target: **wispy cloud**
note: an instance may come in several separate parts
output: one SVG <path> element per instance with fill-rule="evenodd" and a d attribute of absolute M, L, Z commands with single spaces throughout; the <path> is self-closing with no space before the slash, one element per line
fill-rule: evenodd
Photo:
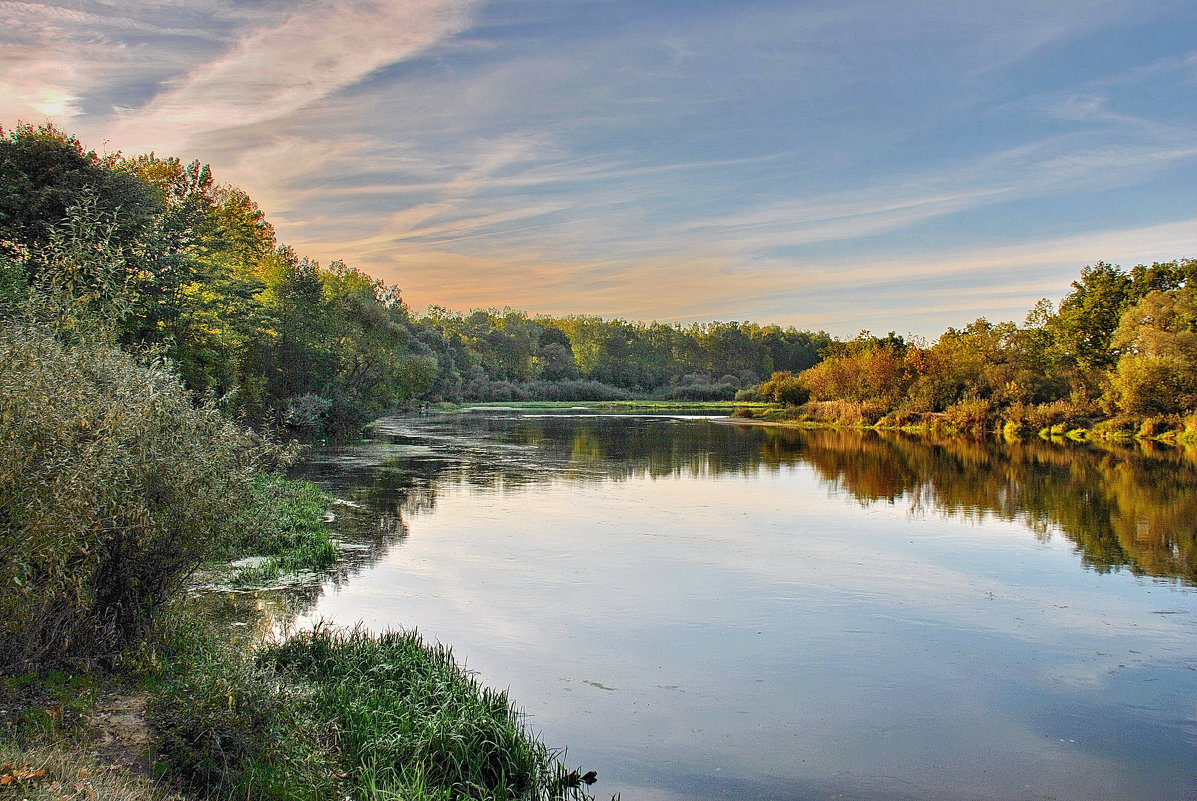
<path fill-rule="evenodd" d="M 34 122 L 75 117 L 84 113 L 83 102 L 88 95 L 113 77 L 139 67 L 148 67 L 147 62 L 170 59 L 162 54 L 150 55 L 125 41 L 127 34 L 173 35 L 180 32 L 119 15 L 113 16 L 31 2 L 0 2 L 0 42 L 5 56 L 0 61 L 0 105 L 10 124 L 18 119 Z"/>
<path fill-rule="evenodd" d="M 413 57 L 465 28 L 473 0 L 412 0 L 404 3 L 346 2 L 327 0 L 303 5 L 279 24 L 255 30 L 240 38 L 230 50 L 190 71 L 146 106 L 132 112 L 113 129 L 113 138 L 130 147 L 179 147 L 196 134 L 249 125 L 285 116 L 360 80 L 381 67 Z"/>
<path fill-rule="evenodd" d="M 959 248 L 856 259 L 813 259 L 801 264 L 765 262 L 746 265 L 731 257 L 692 249 L 635 262 L 563 261 L 532 250 L 500 250 L 489 256 L 472 256 L 441 249 L 414 249 L 386 256 L 386 263 L 365 260 L 376 273 L 400 284 L 408 301 L 418 307 L 433 303 L 459 309 L 510 306 L 536 312 L 563 314 L 585 312 L 636 319 L 685 322 L 693 320 L 749 319 L 825 329 L 847 337 L 864 328 L 935 337 L 949 326 L 960 326 L 979 316 L 1019 322 L 1040 297 L 1061 298 L 1083 265 L 1105 260 L 1126 265 L 1174 258 L 1197 252 L 1197 217 L 1168 223 L 1047 238 L 1003 246 Z"/>
<path fill-rule="evenodd" d="M 759 4 L 645 4 L 623 0 L 562 4 L 453 0 L 190 3 L 185 0 L 79 0 L 71 8 L 0 0 L 2 121 L 50 115 L 97 146 L 170 153 L 212 162 L 218 178 L 243 186 L 264 207 L 285 242 L 318 259 L 343 258 L 403 287 L 410 301 L 455 306 L 513 305 L 533 312 L 594 313 L 661 319 L 759 318 L 852 332 L 862 326 L 936 332 L 974 316 L 1019 317 L 1038 295 L 1059 295 L 1082 264 L 1098 259 L 1136 261 L 1190 254 L 1182 222 L 1195 214 L 1186 178 L 1197 165 L 1189 91 L 1194 74 L 1191 41 L 1170 29 L 1194 19 L 1178 5 L 1086 0 L 990 0 L 897 4 L 868 0 Z M 1159 35 L 1158 53 L 1137 52 L 1123 34 L 1128 20 Z"/>

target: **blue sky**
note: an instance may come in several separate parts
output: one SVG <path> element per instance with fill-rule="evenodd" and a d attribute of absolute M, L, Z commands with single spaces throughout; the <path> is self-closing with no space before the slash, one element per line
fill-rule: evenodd
<path fill-rule="evenodd" d="M 433 303 L 456 309 L 508 305 L 534 313 L 581 313 L 659 321 L 757 320 L 851 335 L 864 328 L 933 337 L 982 316 L 1020 321 L 1039 297 L 1060 298 L 1083 266 L 1101 260 L 1127 265 L 1197 256 L 1197 4 L 1189 0 L 877 0 L 734 2 L 706 0 L 485 0 L 321 1 L 94 0 L 87 2 L 0 2 L 0 124 L 53 120 L 94 147 L 201 159 L 261 203 L 284 241 L 320 261 L 340 258 L 402 288 L 414 308 Z"/>

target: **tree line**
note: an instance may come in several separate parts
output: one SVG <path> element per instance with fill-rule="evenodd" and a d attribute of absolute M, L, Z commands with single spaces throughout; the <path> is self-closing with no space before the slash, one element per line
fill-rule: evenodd
<path fill-rule="evenodd" d="M 826 333 L 737 322 L 683 326 L 574 316 L 556 318 L 503 309 L 455 313 L 436 306 L 417 316 L 403 301 L 399 290 L 337 260 L 324 266 L 280 242 L 262 210 L 244 191 L 217 182 L 208 165 L 155 155 L 98 154 L 56 127 L 21 124 L 11 131 L 0 130 L 0 305 L 8 314 L 47 290 L 72 299 L 73 309 L 109 320 L 121 348 L 165 355 L 191 391 L 216 398 L 221 407 L 241 418 L 314 434 L 350 434 L 383 411 L 405 402 L 539 399 L 584 400 L 651 396 L 695 400 L 728 399 L 776 371 L 800 371 L 813 365 L 832 340 Z"/>
<path fill-rule="evenodd" d="M 98 154 L 56 127 L 24 125 L 0 133 L 0 307 L 7 315 L 49 292 L 78 312 L 108 320 L 122 349 L 165 356 L 190 390 L 243 420 L 312 435 L 348 436 L 385 410 L 416 402 L 654 398 L 682 400 L 764 400 L 797 407 L 813 419 L 903 425 L 943 419 L 962 429 L 1004 422 L 1020 427 L 1069 426 L 1097 418 L 1174 416 L 1197 408 L 1197 261 L 1185 259 L 1125 269 L 1102 262 L 1085 269 L 1059 304 L 1042 300 L 1020 325 L 979 319 L 961 328 L 950 328 L 931 343 L 894 334 L 838 340 L 825 333 L 748 322 L 646 323 L 584 315 L 553 317 L 502 308 L 454 312 L 435 306 L 417 314 L 403 302 L 400 290 L 339 261 L 321 265 L 280 242 L 262 210 L 245 192 L 217 181 L 208 165 L 155 155 Z"/>
<path fill-rule="evenodd" d="M 1186 424 L 1182 417 L 1197 410 L 1197 260 L 1181 259 L 1128 269 L 1105 263 L 1085 267 L 1069 292 L 1057 305 L 1043 299 L 1029 312 L 1023 324 L 991 323 L 983 317 L 959 329 L 951 327 L 931 344 L 892 334 L 880 338 L 865 331 L 852 340 L 831 342 L 819 363 L 799 373 L 778 372 L 747 395 L 804 408 L 811 417 L 896 426 L 941 420 L 958 429 L 981 430 L 999 422 L 1010 431 L 1055 427 L 1059 430 L 1088 428 L 1098 422 L 1110 432 L 1151 435 Z"/>

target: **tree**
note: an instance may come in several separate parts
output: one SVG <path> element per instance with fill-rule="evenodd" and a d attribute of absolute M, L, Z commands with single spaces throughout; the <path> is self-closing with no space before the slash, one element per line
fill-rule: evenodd
<path fill-rule="evenodd" d="M 111 169 L 94 151 L 85 150 L 78 139 L 49 124 L 38 126 L 20 124 L 9 132 L 0 127 L 0 240 L 20 242 L 31 247 L 45 247 L 53 229 L 66 218 L 68 211 L 91 197 L 97 211 L 115 221 L 109 242 L 117 250 L 127 250 L 143 238 L 145 227 L 161 208 L 153 192 L 135 176 Z"/>
<path fill-rule="evenodd" d="M 1120 354 L 1111 382 L 1111 393 L 1119 407 L 1128 412 L 1139 414 L 1164 414 L 1197 409 L 1197 286 L 1187 286 L 1177 289 L 1152 291 L 1125 313 L 1112 339 L 1112 345 Z"/>
<path fill-rule="evenodd" d="M 789 371 L 774 372 L 770 379 L 762 383 L 757 390 L 761 396 L 772 402 L 794 406 L 800 405 L 808 401 L 811 394 L 803 385 L 799 378 Z"/>
<path fill-rule="evenodd" d="M 1099 261 L 1096 265 L 1083 268 L 1080 280 L 1072 283 L 1073 291 L 1060 302 L 1057 312 L 1049 325 L 1057 345 L 1066 357 L 1085 371 L 1108 368 L 1117 361 L 1117 354 L 1110 344 L 1123 312 L 1134 301 L 1133 282 L 1119 267 Z"/>
<path fill-rule="evenodd" d="M 833 343 L 829 348 L 826 358 L 817 365 L 802 372 L 799 377 L 800 383 L 810 391 L 812 400 L 842 400 L 879 403 L 888 408 L 894 408 L 905 395 L 915 375 L 904 358 L 909 347 L 903 338 L 891 332 L 884 338 L 875 337 L 863 330 L 853 341 Z"/>

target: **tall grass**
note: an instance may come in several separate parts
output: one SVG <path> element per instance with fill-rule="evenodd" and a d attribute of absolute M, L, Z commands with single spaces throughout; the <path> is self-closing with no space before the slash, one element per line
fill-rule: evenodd
<path fill-rule="evenodd" d="M 258 661 L 305 684 L 315 716 L 329 722 L 358 797 L 369 799 L 435 798 L 542 799 L 562 797 L 569 789 L 567 775 L 554 753 L 529 732 L 505 693 L 484 686 L 457 665 L 448 647 L 427 644 L 414 632 L 388 632 L 375 638 L 358 629 L 348 631 L 320 627 L 263 650 Z"/>
<path fill-rule="evenodd" d="M 156 744 L 167 779 L 195 794 L 205 797 L 310 801 L 331 798 L 335 784 L 336 755 L 320 736 L 320 724 L 306 715 L 304 698 L 269 669 L 258 666 L 242 647 L 218 636 L 189 614 L 172 614 L 164 621 L 153 656 L 158 666 L 157 686 L 146 713 L 156 733 Z"/>
<path fill-rule="evenodd" d="M 529 731 L 505 694 L 483 686 L 456 664 L 448 648 L 424 643 L 415 632 L 393 632 L 374 637 L 359 630 L 345 631 L 322 627 L 264 647 L 252 659 L 185 620 L 176 623 L 161 645 L 163 662 L 171 666 L 151 707 L 151 718 L 159 733 L 162 754 L 169 769 L 199 795 L 253 799 L 311 799 L 348 797 L 362 801 L 454 799 L 526 799 L 587 798 L 574 772 L 566 772 L 557 757 Z"/>

